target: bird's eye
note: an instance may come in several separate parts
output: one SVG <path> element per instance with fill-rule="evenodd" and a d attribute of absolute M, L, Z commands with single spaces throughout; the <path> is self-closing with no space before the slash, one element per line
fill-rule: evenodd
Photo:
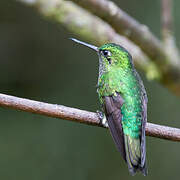
<path fill-rule="evenodd" d="M 107 50 L 103 50 L 102 52 L 105 57 L 107 57 L 111 56 L 111 52 Z"/>

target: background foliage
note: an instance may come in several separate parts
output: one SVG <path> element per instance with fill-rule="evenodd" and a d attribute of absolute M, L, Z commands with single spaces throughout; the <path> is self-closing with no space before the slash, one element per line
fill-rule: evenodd
<path fill-rule="evenodd" d="M 12 0 L 0 0 L 0 92 L 7 94 L 53 103 L 61 104 L 93 111 L 99 110 L 99 105 L 96 90 L 96 85 L 98 69 L 98 59 L 95 53 L 86 48 L 79 46 L 67 39 L 70 37 L 75 37 L 59 25 L 45 20 L 36 11 L 17 2 Z M 145 178 L 139 174 L 134 177 L 130 176 L 126 165 L 117 151 L 107 130 L 101 128 L 93 127 L 76 123 L 63 121 L 31 114 L 0 108 L 1 125 L 0 130 L 0 179 L 7 180 L 16 179 L 20 180 L 72 179 L 76 179 L 80 180 L 89 179 L 140 179 Z M 159 178 L 165 180 L 174 177 L 176 180 L 179 176 L 180 146 L 177 142 L 173 142 L 147 137 L 147 154 L 149 170 L 149 174 L 145 179 Z M 155 82 L 148 82 L 144 79 L 149 99 L 148 114 L 148 121 L 165 125 L 180 127 L 179 114 L 180 100 Z M 143 0 L 129 0 L 125 1 L 121 0 L 116 2 L 120 7 L 141 22 L 148 25 L 155 34 L 159 36 L 160 22 L 160 1 L 155 0 L 151 1 Z M 178 33 L 180 30 L 180 13 L 178 9 L 180 2 L 177 0 L 174 1 L 175 26 L 177 43 L 179 45 L 180 36 Z"/>

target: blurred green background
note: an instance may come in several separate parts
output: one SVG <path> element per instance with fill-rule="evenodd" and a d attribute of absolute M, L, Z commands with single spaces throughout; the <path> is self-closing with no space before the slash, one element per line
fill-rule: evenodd
<path fill-rule="evenodd" d="M 180 144 L 176 142 L 172 142 L 155 138 L 147 137 L 147 153 L 149 174 L 146 178 L 139 174 L 134 177 L 130 176 L 126 165 L 117 151 L 108 131 L 104 129 L 66 121 L 31 114 L 4 108 L 0 108 L 0 179 L 5 180 L 35 180 L 64 179 L 68 180 L 75 179 L 79 180 L 100 179 L 106 180 L 127 179 L 161 179 L 166 180 L 172 178 L 179 179 L 180 165 Z M 76 36 L 69 33 L 60 25 L 46 20 L 34 9 L 12 0 L 0 0 L 0 92 L 11 95 L 52 103 L 60 104 L 92 111 L 96 111 L 99 107 L 98 98 L 96 92 L 96 85 L 98 69 L 98 56 L 87 48 L 76 45 L 67 38 Z M 147 82 L 142 73 L 141 74 L 145 84 L 149 99 L 148 110 L 148 121 L 159 124 L 180 127 L 180 99 L 173 95 L 166 89 L 155 82 Z M 148 25 L 159 38 L 160 34 L 160 0 L 122 0 L 117 2 L 120 7 L 136 18 L 141 22 Z M 178 8 L 180 5 L 180 1 L 176 0 L 174 2 L 175 27 L 177 42 L 179 46 L 180 34 L 177 33 L 180 31 L 180 12 Z"/>

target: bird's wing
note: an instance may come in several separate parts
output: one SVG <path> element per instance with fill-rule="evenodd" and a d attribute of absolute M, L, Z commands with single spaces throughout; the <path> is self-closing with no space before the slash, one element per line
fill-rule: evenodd
<path fill-rule="evenodd" d="M 143 108 L 142 115 L 142 121 L 141 136 L 141 165 L 143 172 L 144 170 L 143 174 L 145 175 L 147 174 L 146 159 L 146 143 L 145 132 L 145 128 L 147 120 L 147 104 L 148 100 L 145 91 L 143 96 L 142 103 Z"/>
<path fill-rule="evenodd" d="M 141 130 L 141 135 L 140 139 L 141 141 L 141 165 L 140 163 L 142 173 L 145 175 L 147 175 L 146 158 L 146 143 L 145 132 L 145 128 L 147 120 L 147 106 L 148 100 L 146 92 L 142 81 L 139 75 L 135 69 L 133 71 L 140 85 L 140 87 L 142 95 L 142 111 L 141 115 L 142 119 Z"/>
<path fill-rule="evenodd" d="M 123 99 L 118 92 L 116 96 L 108 96 L 104 97 L 104 108 L 106 116 L 110 130 L 111 134 L 119 152 L 120 152 L 125 161 L 126 161 L 126 156 L 124 142 L 124 138 L 122 126 L 121 120 L 122 120 L 121 108 L 123 104 Z"/>

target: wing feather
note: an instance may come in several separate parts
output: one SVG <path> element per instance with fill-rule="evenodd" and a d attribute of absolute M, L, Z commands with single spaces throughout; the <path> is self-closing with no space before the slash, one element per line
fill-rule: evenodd
<path fill-rule="evenodd" d="M 124 142 L 124 137 L 121 120 L 122 120 L 121 108 L 123 104 L 123 99 L 118 93 L 117 96 L 108 96 L 104 97 L 104 102 L 105 100 L 104 106 L 105 112 L 107 119 L 111 134 L 119 152 L 120 152 L 124 160 L 126 161 L 126 156 Z"/>
<path fill-rule="evenodd" d="M 141 134 L 141 162 L 140 166 L 141 170 L 144 175 L 147 175 L 147 171 L 146 156 L 146 143 L 145 128 L 147 120 L 147 106 L 148 100 L 146 92 L 142 81 L 139 75 L 135 69 L 134 70 L 134 74 L 137 78 L 141 87 L 142 99 L 142 117 Z"/>
<path fill-rule="evenodd" d="M 147 104 L 148 100 L 146 94 L 147 93 L 144 93 L 142 101 L 143 108 L 142 115 L 142 121 L 141 136 L 141 170 L 145 176 L 146 174 L 147 176 L 147 172 L 146 157 L 146 141 L 145 132 L 145 128 L 147 120 Z"/>

